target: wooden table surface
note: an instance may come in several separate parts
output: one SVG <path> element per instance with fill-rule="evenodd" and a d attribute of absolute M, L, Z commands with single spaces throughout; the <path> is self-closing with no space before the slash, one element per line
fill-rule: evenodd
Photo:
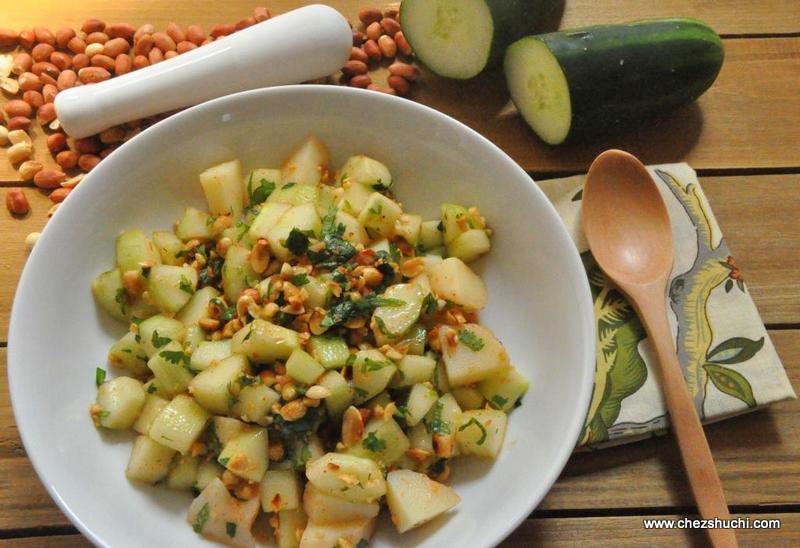
<path fill-rule="evenodd" d="M 716 84 L 694 105 L 629 132 L 588 145 L 547 148 L 509 110 L 501 75 L 495 72 L 466 83 L 447 82 L 425 73 L 412 98 L 441 110 L 474 127 L 499 145 L 536 178 L 585 171 L 594 154 L 608 147 L 626 148 L 650 163 L 688 161 L 696 170 L 796 391 L 800 386 L 800 89 L 800 0 L 566 0 L 560 27 L 621 21 L 654 16 L 685 15 L 704 19 L 724 37 L 726 61 Z M 702 532 L 643 530 L 642 518 L 693 515 L 692 501 L 674 442 L 667 437 L 603 451 L 573 455 L 563 474 L 541 505 L 507 541 L 507 546 L 554 545 L 704 545 Z M 780 518 L 783 526 L 780 531 L 740 531 L 741 545 L 800 546 L 800 402 L 793 401 L 706 428 L 733 514 L 758 518 Z M 22 220 L 0 213 L 0 231 L 6 242 L 0 258 L 0 422 L 0 546 L 82 546 L 87 544 L 49 498 L 27 459 L 14 422 L 5 379 L 8 324 L 14 289 L 26 257 L 23 240 L 27 233 L 42 229 L 50 203 L 43 194 L 28 188 L 33 212 Z M 248 16 L 255 4 L 244 0 L 114 0 L 29 0 L 5 3 L 0 10 L 0 27 L 77 26 L 89 16 L 112 22 L 152 23 L 162 30 L 167 21 L 205 26 Z M 23 184 L 0 152 L 0 186 L 15 187 Z M 327 0 L 351 18 L 368 2 L 359 0 Z M 277 13 L 310 1 L 274 0 L 267 6 Z M 38 136 L 39 151 L 46 150 Z M 62 283 L 55 272 L 53 283 Z"/>

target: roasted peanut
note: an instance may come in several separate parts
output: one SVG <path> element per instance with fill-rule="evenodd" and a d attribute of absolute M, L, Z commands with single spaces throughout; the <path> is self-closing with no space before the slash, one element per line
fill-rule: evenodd
<path fill-rule="evenodd" d="M 106 26 L 104 22 L 95 18 L 91 18 L 84 21 L 81 27 L 81 30 L 86 33 L 89 34 L 93 32 L 101 32 L 105 30 Z"/>
<path fill-rule="evenodd" d="M 127 41 L 131 40 L 137 30 L 132 25 L 124 23 L 116 23 L 107 26 L 104 30 L 109 37 L 113 39 L 117 38 L 121 38 Z"/>
<path fill-rule="evenodd" d="M 194 43 L 185 39 L 184 41 L 178 42 L 176 46 L 176 51 L 180 54 L 185 53 L 192 50 L 197 48 L 198 46 Z"/>
<path fill-rule="evenodd" d="M 386 35 L 382 35 L 378 40 L 378 45 L 383 57 L 391 59 L 395 57 L 397 52 L 397 46 L 393 38 Z"/>
<path fill-rule="evenodd" d="M 376 40 L 368 40 L 363 44 L 363 49 L 366 54 L 371 62 L 379 62 L 382 58 L 382 54 Z"/>
<path fill-rule="evenodd" d="M 56 154 L 66 148 L 67 142 L 65 134 L 60 132 L 58 133 L 53 133 L 47 137 L 47 145 L 48 149 L 52 154 Z"/>
<path fill-rule="evenodd" d="M 355 60 L 360 61 L 365 63 L 369 61 L 369 58 L 362 48 L 353 46 L 351 50 L 350 60 Z"/>
<path fill-rule="evenodd" d="M 149 65 L 149 61 L 147 57 L 143 55 L 136 55 L 133 59 L 132 64 L 134 69 L 138 69 L 143 68 Z"/>
<path fill-rule="evenodd" d="M 407 95 L 410 89 L 410 83 L 402 77 L 393 75 L 387 79 L 389 85 L 398 95 L 403 96 Z"/>
<path fill-rule="evenodd" d="M 18 75 L 18 76 L 25 72 L 29 72 L 31 68 L 33 63 L 33 59 L 29 53 L 25 52 L 21 52 L 15 56 L 13 61 L 11 70 L 13 74 Z"/>
<path fill-rule="evenodd" d="M 370 76 L 366 74 L 362 74 L 354 76 L 350 79 L 349 84 L 351 87 L 362 88 L 367 88 L 372 82 Z"/>
<path fill-rule="evenodd" d="M 401 31 L 401 27 L 399 22 L 393 18 L 386 17 L 381 20 L 380 24 L 384 32 L 390 36 L 394 36 L 396 33 Z"/>
<path fill-rule="evenodd" d="M 75 54 L 79 54 L 84 53 L 87 46 L 86 41 L 79 37 L 75 36 L 70 39 L 66 47 Z"/>
<path fill-rule="evenodd" d="M 175 50 L 176 46 L 176 42 L 167 34 L 163 32 L 157 32 L 152 35 L 155 47 L 159 48 L 163 53 Z"/>
<path fill-rule="evenodd" d="M 70 150 L 60 151 L 56 156 L 56 163 L 63 169 L 71 169 L 75 167 L 78 163 L 79 155 L 77 152 Z"/>
<path fill-rule="evenodd" d="M 28 104 L 34 109 L 41 107 L 44 103 L 44 99 L 41 93 L 37 91 L 32 90 L 24 92 L 23 96 L 23 100 Z"/>
<path fill-rule="evenodd" d="M 114 64 L 114 71 L 117 76 L 128 73 L 132 70 L 132 61 L 130 56 L 126 53 L 120 53 L 116 58 Z"/>
<path fill-rule="evenodd" d="M 61 171 L 53 169 L 43 169 L 36 173 L 33 179 L 35 185 L 40 188 L 47 189 L 52 189 L 60 187 L 60 183 L 66 180 L 66 175 Z"/>
<path fill-rule="evenodd" d="M 43 61 L 47 61 L 55 50 L 54 46 L 44 43 L 40 43 L 33 47 L 31 52 L 31 56 L 35 62 Z"/>
<path fill-rule="evenodd" d="M 13 30 L 5 28 L 0 28 L 0 47 L 12 47 L 16 45 L 18 40 L 18 34 Z"/>
<path fill-rule="evenodd" d="M 41 44 L 46 44 L 51 46 L 55 46 L 56 42 L 54 34 L 48 29 L 44 27 L 35 27 L 33 30 L 35 41 Z"/>
<path fill-rule="evenodd" d="M 95 83 L 105 81 L 111 77 L 110 72 L 104 68 L 100 67 L 84 67 L 78 71 L 78 76 L 81 81 L 87 84 Z"/>
<path fill-rule="evenodd" d="M 342 69 L 342 73 L 350 77 L 361 74 L 366 74 L 368 70 L 367 66 L 364 62 L 355 60 L 351 60 L 346 62 L 344 67 Z"/>
<path fill-rule="evenodd" d="M 253 11 L 253 17 L 257 23 L 259 22 L 267 20 L 271 18 L 271 15 L 269 11 L 266 7 L 256 7 Z"/>
<path fill-rule="evenodd" d="M 165 28 L 165 32 L 174 42 L 176 44 L 182 41 L 186 40 L 186 35 L 182 28 L 177 24 L 173 22 L 169 22 Z"/>
<path fill-rule="evenodd" d="M 30 210 L 30 206 L 27 198 L 22 189 L 16 188 L 11 188 L 6 193 L 6 206 L 9 212 L 14 215 L 26 215 Z"/>
<path fill-rule="evenodd" d="M 148 56 L 148 60 L 151 65 L 158 63 L 164 60 L 163 52 L 159 49 L 154 47 L 149 51 Z"/>
<path fill-rule="evenodd" d="M 112 58 L 104 54 L 98 54 L 91 57 L 91 65 L 97 67 L 105 69 L 109 72 L 113 70 L 115 66 L 115 60 Z"/>
<path fill-rule="evenodd" d="M 409 56 L 412 55 L 413 51 L 404 34 L 403 31 L 399 31 L 394 35 L 394 39 L 397 45 L 399 53 L 405 56 Z"/>
<path fill-rule="evenodd" d="M 8 132 L 7 136 L 8 140 L 12 145 L 20 143 L 26 143 L 32 146 L 32 141 L 31 136 L 24 130 L 20 129 L 16 129 Z"/>
<path fill-rule="evenodd" d="M 89 66 L 90 61 L 89 56 L 84 53 L 74 55 L 72 61 L 74 70 L 78 71 L 83 68 Z"/>
<path fill-rule="evenodd" d="M 153 47 L 154 43 L 153 38 L 151 34 L 143 34 L 136 42 L 134 46 L 134 53 L 137 55 L 147 55 Z"/>
<path fill-rule="evenodd" d="M 18 172 L 23 181 L 32 181 L 34 177 L 37 173 L 43 169 L 43 165 L 40 162 L 28 160 L 21 163 L 18 169 Z"/>
<path fill-rule="evenodd" d="M 20 89 L 19 83 L 16 79 L 9 77 L 0 77 L 0 89 L 7 93 L 11 95 L 15 95 L 19 93 Z M 38 93 L 34 91 L 30 90 L 32 93 Z M 23 100 L 25 100 L 24 95 L 23 96 Z"/>
<path fill-rule="evenodd" d="M 29 29 L 25 29 L 20 31 L 17 37 L 18 44 L 26 49 L 31 50 L 35 42 L 35 36 L 33 30 Z"/>
<path fill-rule="evenodd" d="M 96 165 L 100 163 L 101 159 L 99 156 L 91 154 L 81 154 L 78 159 L 78 165 L 83 171 L 88 172 L 92 170 Z"/>
<path fill-rule="evenodd" d="M 33 249 L 38 240 L 41 236 L 41 232 L 30 232 L 26 237 L 24 242 L 27 250 L 29 251 Z"/>
<path fill-rule="evenodd" d="M 56 113 L 54 103 L 44 103 L 37 111 L 37 121 L 42 125 L 48 124 L 53 121 L 56 117 Z"/>
<path fill-rule="evenodd" d="M 112 58 L 116 58 L 120 54 L 128 52 L 130 48 L 129 44 L 127 40 L 123 38 L 113 38 L 105 43 L 103 46 L 103 54 L 108 56 Z"/>
<path fill-rule="evenodd" d="M 39 76 L 31 72 L 24 72 L 19 76 L 18 80 L 20 89 L 24 91 L 33 90 L 40 90 L 43 85 Z"/>
<path fill-rule="evenodd" d="M 69 88 L 74 87 L 78 79 L 77 73 L 73 70 L 68 69 L 63 71 L 62 71 L 57 80 L 57 86 L 58 90 L 62 91 Z"/>
<path fill-rule="evenodd" d="M 17 116 L 9 119 L 6 126 L 9 131 L 11 131 L 19 129 L 27 131 L 31 125 L 31 119 L 27 117 L 21 116 Z"/>
<path fill-rule="evenodd" d="M 155 32 L 155 28 L 152 24 L 146 23 L 139 27 L 135 32 L 133 36 L 134 43 L 135 42 L 139 41 L 143 36 L 147 35 L 151 35 Z"/>
<path fill-rule="evenodd" d="M 7 102 L 4 107 L 4 110 L 8 117 L 12 117 L 19 116 L 30 117 L 33 111 L 31 105 L 20 99 L 14 99 Z"/>
<path fill-rule="evenodd" d="M 104 44 L 109 41 L 109 36 L 103 32 L 99 31 L 97 32 L 89 33 L 86 38 L 87 47 L 92 44 Z"/>
<path fill-rule="evenodd" d="M 191 42 L 198 46 L 202 44 L 206 38 L 205 32 L 200 26 L 196 25 L 188 25 L 186 33 L 186 39 Z"/>
<path fill-rule="evenodd" d="M 368 25 L 365 32 L 368 39 L 377 41 L 382 34 L 383 34 L 383 30 L 379 22 L 373 22 Z"/>
<path fill-rule="evenodd" d="M 54 52 L 50 57 L 50 62 L 57 67 L 59 71 L 62 71 L 68 69 L 72 66 L 72 57 L 66 53 L 60 52 Z"/>
<path fill-rule="evenodd" d="M 84 54 L 88 56 L 90 59 L 97 55 L 102 54 L 104 50 L 104 44 L 98 43 L 92 43 L 87 45 Z"/>
<path fill-rule="evenodd" d="M 53 203 L 59 203 L 63 202 L 72 191 L 72 188 L 65 188 L 61 187 L 54 190 L 50 193 L 49 198 Z"/>
<path fill-rule="evenodd" d="M 234 23 L 222 23 L 214 25 L 211 29 L 210 34 L 211 38 L 220 38 L 218 37 L 229 35 L 236 31 Z"/>

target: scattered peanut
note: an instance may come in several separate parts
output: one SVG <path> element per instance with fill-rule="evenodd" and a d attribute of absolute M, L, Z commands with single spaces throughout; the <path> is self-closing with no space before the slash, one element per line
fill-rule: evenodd
<path fill-rule="evenodd" d="M 73 70 L 63 70 L 59 76 L 57 80 L 57 87 L 59 91 L 62 91 L 69 88 L 74 87 L 77 81 L 77 73 Z"/>
<path fill-rule="evenodd" d="M 43 164 L 40 162 L 28 160 L 21 163 L 18 169 L 19 174 L 23 181 L 32 181 L 37 173 L 43 169 Z"/>
<path fill-rule="evenodd" d="M 7 123 L 7 129 L 11 131 L 19 129 L 27 131 L 30 127 L 31 123 L 31 119 L 27 117 L 23 116 L 15 116 L 17 117 L 10 118 Z"/>
<path fill-rule="evenodd" d="M 38 241 L 41 236 L 41 232 L 30 232 L 26 237 L 24 242 L 27 250 L 29 251 L 32 250 L 35 245 Z"/>
<path fill-rule="evenodd" d="M 19 215 L 19 216 L 27 214 L 30 210 L 30 206 L 27 198 L 22 189 L 16 188 L 11 188 L 6 193 L 6 206 L 9 212 L 14 215 Z"/>
<path fill-rule="evenodd" d="M 378 45 L 384 58 L 395 58 L 397 51 L 397 46 L 393 38 L 387 35 L 382 35 L 378 40 Z"/>
<path fill-rule="evenodd" d="M 14 165 L 19 164 L 32 156 L 33 149 L 30 143 L 20 142 L 12 145 L 7 151 L 7 157 L 10 163 Z"/>
<path fill-rule="evenodd" d="M 61 171 L 53 169 L 43 169 L 36 173 L 33 179 L 35 185 L 40 188 L 47 189 L 52 189 L 60 187 L 60 183 L 66 180 L 66 175 Z"/>
<path fill-rule="evenodd" d="M 20 143 L 25 143 L 32 146 L 32 140 L 29 134 L 26 131 L 19 129 L 9 131 L 7 136 L 9 142 L 13 145 Z"/>
<path fill-rule="evenodd" d="M 59 203 L 63 202 L 72 191 L 72 188 L 66 188 L 62 187 L 54 190 L 49 196 L 50 200 L 55 203 Z"/>

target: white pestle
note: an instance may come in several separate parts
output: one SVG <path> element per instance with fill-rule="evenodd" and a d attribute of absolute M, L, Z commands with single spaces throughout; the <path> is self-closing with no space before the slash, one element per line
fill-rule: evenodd
<path fill-rule="evenodd" d="M 244 29 L 228 36 L 170 59 L 100 83 L 70 88 L 59 93 L 55 100 L 56 113 L 63 129 L 74 138 L 86 137 L 118 124 L 193 105 L 218 97 L 241 91 L 264 87 L 299 83 L 333 74 L 345 64 L 349 57 L 352 45 L 352 31 L 346 19 L 331 7 L 317 4 L 303 7 Z"/>

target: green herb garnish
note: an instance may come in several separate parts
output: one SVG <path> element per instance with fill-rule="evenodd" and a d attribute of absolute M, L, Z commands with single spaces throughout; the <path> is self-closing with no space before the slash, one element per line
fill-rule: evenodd
<path fill-rule="evenodd" d="M 120 310 L 122 314 L 126 314 L 127 300 L 127 294 L 124 288 L 121 287 L 116 290 L 115 295 L 115 300 L 120 306 Z"/>
<path fill-rule="evenodd" d="M 374 431 L 373 432 L 369 432 L 367 436 L 362 442 L 363 447 L 370 451 L 374 453 L 380 452 L 386 448 L 386 441 L 377 437 Z"/>
<path fill-rule="evenodd" d="M 490 400 L 492 404 L 493 404 L 499 409 L 503 408 L 508 401 L 508 399 L 499 395 L 500 394 L 496 394 Z"/>
<path fill-rule="evenodd" d="M 201 533 L 204 526 L 209 518 L 209 507 L 208 503 L 205 503 L 198 513 L 194 522 L 192 526 L 194 531 L 197 533 Z"/>
<path fill-rule="evenodd" d="M 95 378 L 96 386 L 98 387 L 104 383 L 107 375 L 106 371 L 100 367 L 96 368 Z"/>
<path fill-rule="evenodd" d="M 185 275 L 181 275 L 179 286 L 180 290 L 181 290 L 191 295 L 195 292 L 190 281 Z"/>
<path fill-rule="evenodd" d="M 474 333 L 472 331 L 465 329 L 461 329 L 458 333 L 457 337 L 459 341 L 465 345 L 471 350 L 475 352 L 479 351 L 484 348 L 484 341 Z"/>
<path fill-rule="evenodd" d="M 160 337 L 157 330 L 154 330 L 152 335 L 151 340 L 152 345 L 156 348 L 161 348 L 173 340 L 166 337 Z"/>
<path fill-rule="evenodd" d="M 459 432 L 463 431 L 467 428 L 473 425 L 479 428 L 481 432 L 481 436 L 477 443 L 478 445 L 482 445 L 485 441 L 487 436 L 487 432 L 485 427 L 477 419 L 473 417 L 466 423 L 459 428 Z"/>
<path fill-rule="evenodd" d="M 226 522 L 226 533 L 230 538 L 234 538 L 236 535 L 237 527 L 236 523 L 230 522 Z"/>
<path fill-rule="evenodd" d="M 296 286 L 300 287 L 309 283 L 310 281 L 306 273 L 301 273 L 291 277 L 291 283 Z"/>
<path fill-rule="evenodd" d="M 274 192 L 276 185 L 274 182 L 261 179 L 258 187 L 253 190 L 253 173 L 251 172 L 248 182 L 248 193 L 251 206 L 263 203 Z"/>
<path fill-rule="evenodd" d="M 293 227 L 285 242 L 285 247 L 296 256 L 300 256 L 306 254 L 309 244 L 309 237 L 302 231 Z"/>

